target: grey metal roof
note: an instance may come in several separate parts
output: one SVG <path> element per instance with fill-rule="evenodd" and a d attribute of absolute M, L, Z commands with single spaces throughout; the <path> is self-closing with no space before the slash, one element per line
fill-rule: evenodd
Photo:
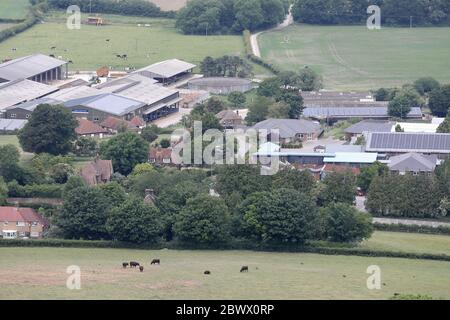
<path fill-rule="evenodd" d="M 69 107 L 84 106 L 110 114 L 120 116 L 122 116 L 135 110 L 146 105 L 145 103 L 113 94 L 108 93 L 104 93 L 98 95 L 76 99 L 70 100 L 64 103 L 65 107 Z"/>
<path fill-rule="evenodd" d="M 41 54 L 32 55 L 16 59 L 0 64 L 0 78 L 10 81 L 13 81 L 19 79 L 26 79 L 66 64 L 67 62 L 60 60 Z"/>
<path fill-rule="evenodd" d="M 44 97 L 42 98 L 41 98 L 26 102 L 7 108 L 6 110 L 10 110 L 18 108 L 28 111 L 33 112 L 36 108 L 38 105 L 45 104 L 55 105 L 62 104 L 62 101 L 56 100 L 48 97 Z"/>
<path fill-rule="evenodd" d="M 0 84 L 0 111 L 2 110 L 20 103 L 42 97 L 58 90 L 57 88 L 44 84 L 28 80 L 21 79 Z"/>
<path fill-rule="evenodd" d="M 188 71 L 195 68 L 196 65 L 183 61 L 175 59 L 168 60 L 156 63 L 138 70 L 133 73 L 148 75 L 147 74 L 153 75 L 159 78 L 170 78 L 177 75 Z"/>
<path fill-rule="evenodd" d="M 144 102 L 148 105 L 152 105 L 162 100 L 178 94 L 178 91 L 165 87 L 157 83 L 157 81 L 138 74 L 134 74 L 102 84 L 96 87 L 94 87 L 104 93 L 107 92 L 116 94 L 128 98 Z"/>
<path fill-rule="evenodd" d="M 343 153 L 347 152 L 352 153 L 358 153 L 363 152 L 363 146 L 359 145 L 350 145 L 335 144 L 325 145 L 325 152 L 328 153 L 338 153 L 336 152 Z"/>
<path fill-rule="evenodd" d="M 393 157 L 390 158 L 389 168 L 393 171 L 406 172 L 432 172 L 436 169 L 437 155 L 424 155 L 416 153 L 409 153 Z"/>
<path fill-rule="evenodd" d="M 363 120 L 351 126 L 344 130 L 346 133 L 355 134 L 360 134 L 364 132 L 391 132 L 394 125 L 394 123 L 389 121 L 377 120 Z"/>
<path fill-rule="evenodd" d="M 280 138 L 290 138 L 294 137 L 298 134 L 306 134 L 318 132 L 321 130 L 320 124 L 310 121 L 302 119 L 268 119 L 254 125 L 252 128 L 257 130 L 262 129 L 270 130 L 273 129 L 278 129 L 280 132 Z"/>
<path fill-rule="evenodd" d="M 367 138 L 366 151 L 387 152 L 396 152 L 403 153 L 407 152 L 428 153 L 439 153 L 450 154 L 450 134 L 411 133 L 368 133 Z"/>
<path fill-rule="evenodd" d="M 302 114 L 306 117 L 314 118 L 318 119 L 333 118 L 384 118 L 388 117 L 388 107 L 313 107 L 311 108 L 305 108 Z M 421 109 L 414 107 L 410 112 L 407 117 L 410 118 L 421 118 L 422 114 Z"/>
<path fill-rule="evenodd" d="M 11 119 L 0 119 L 0 131 L 12 131 L 22 129 L 27 122 L 27 120 Z"/>
<path fill-rule="evenodd" d="M 347 92 L 325 91 L 314 91 L 310 92 L 301 92 L 301 95 L 305 101 L 324 101 L 328 100 L 337 101 L 359 101 L 369 99 L 373 99 L 373 95 L 369 92 Z"/>
<path fill-rule="evenodd" d="M 100 94 L 98 91 L 90 87 L 86 86 L 79 86 L 75 87 L 71 87 L 63 89 L 49 95 L 48 97 L 57 100 L 65 102 L 70 100 L 88 97 L 91 97 Z"/>

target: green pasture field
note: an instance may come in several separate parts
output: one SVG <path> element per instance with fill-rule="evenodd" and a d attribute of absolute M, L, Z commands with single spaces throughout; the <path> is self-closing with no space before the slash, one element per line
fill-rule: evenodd
<path fill-rule="evenodd" d="M 396 293 L 407 294 L 425 294 L 437 298 L 450 299 L 450 278 L 448 274 L 450 262 L 391 258 L 374 258 L 350 256 L 333 256 L 297 253 L 272 253 L 241 251 L 201 251 L 102 249 L 50 248 L 13 248 L 0 248 L 0 299 L 387 299 Z M 67 276 L 66 268 L 72 265 L 80 266 L 81 272 L 81 290 L 67 290 L 66 285 Z M 381 269 L 382 286 L 380 290 L 368 290 L 366 284 L 368 276 L 367 268 L 372 265 L 378 265 Z M 143 274 L 135 269 L 122 269 L 122 261 L 140 261 L 144 266 Z M 152 258 L 161 258 L 161 266 L 150 266 Z M 240 267 L 246 264 L 249 268 L 249 273 L 240 273 Z M 206 269 L 212 272 L 209 276 L 203 274 Z"/>
<path fill-rule="evenodd" d="M 25 19 L 26 15 L 27 14 L 29 5 L 30 5 L 29 0 L 1 0 L 0 3 L 0 19 L 15 19 L 19 20 L 21 19 Z"/>
<path fill-rule="evenodd" d="M 413 81 L 420 77 L 431 76 L 442 82 L 450 82 L 450 28 L 383 28 L 379 30 L 369 30 L 364 26 L 317 26 L 296 24 L 283 30 L 264 33 L 258 38 L 263 58 L 285 70 L 294 70 L 309 66 L 321 73 L 324 79 L 325 89 L 345 89 L 363 90 L 397 86 Z"/>
<path fill-rule="evenodd" d="M 72 60 L 73 64 L 69 65 L 69 71 L 76 71 L 95 70 L 102 66 L 109 66 L 116 70 L 123 70 L 127 68 L 139 68 L 166 59 L 177 58 L 191 62 L 198 65 L 207 56 L 219 57 L 226 54 L 233 55 L 242 55 L 244 51 L 243 40 L 240 35 L 232 36 L 189 36 L 180 34 L 174 26 L 175 20 L 103 15 L 106 25 L 102 26 L 93 26 L 82 24 L 80 30 L 71 30 L 67 28 L 64 14 L 57 12 L 51 12 L 44 23 L 35 25 L 30 29 L 0 43 L 0 57 L 7 58 L 15 58 L 39 52 L 45 54 L 53 54 L 57 57 L 61 56 L 65 61 Z M 128 54 L 128 59 L 124 60 L 116 57 L 118 55 Z M 86 20 L 87 16 L 82 14 L 82 21 Z M 17 48 L 17 52 L 12 52 L 11 48 Z M 55 51 L 49 48 L 56 46 Z M 145 28 L 146 24 L 151 26 Z"/>
<path fill-rule="evenodd" d="M 32 153 L 24 152 L 21 147 L 17 136 L 15 135 L 0 135 L 0 146 L 5 146 L 3 145 L 11 144 L 19 148 L 21 155 L 21 161 L 26 161 L 30 160 L 33 156 L 33 154 Z"/>

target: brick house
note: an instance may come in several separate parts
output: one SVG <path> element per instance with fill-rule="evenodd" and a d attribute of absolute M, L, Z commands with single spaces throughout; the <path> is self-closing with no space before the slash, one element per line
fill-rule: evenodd
<path fill-rule="evenodd" d="M 33 238 L 42 238 L 44 232 L 49 226 L 48 221 L 33 209 L 29 208 L 7 207 L 0 207 L 0 236 L 5 239 L 11 239 L 28 237 Z"/>
<path fill-rule="evenodd" d="M 162 165 L 171 165 L 172 163 L 172 149 L 170 148 L 162 148 L 158 147 L 160 148 L 151 148 L 149 154 L 149 161 L 151 164 Z"/>
<path fill-rule="evenodd" d="M 109 131 L 108 130 L 103 128 L 99 125 L 89 120 L 81 118 L 78 119 L 78 124 L 79 124 L 75 131 L 79 136 L 90 137 L 96 137 L 103 138 L 104 135 L 108 135 Z"/>
<path fill-rule="evenodd" d="M 80 174 L 83 180 L 89 185 L 95 185 L 107 183 L 111 181 L 113 173 L 114 173 L 113 169 L 112 160 L 103 160 L 96 158 L 95 160 L 89 163 L 82 168 Z"/>

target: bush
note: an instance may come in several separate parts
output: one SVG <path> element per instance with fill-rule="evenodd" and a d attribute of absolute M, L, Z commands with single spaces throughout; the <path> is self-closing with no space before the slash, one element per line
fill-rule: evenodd
<path fill-rule="evenodd" d="M 39 198 L 37 197 L 46 198 L 61 198 L 62 196 L 63 185 L 59 184 L 35 184 L 22 186 L 17 183 L 17 181 L 12 181 L 8 183 L 8 190 L 9 188 L 8 197 L 27 198 Z"/>

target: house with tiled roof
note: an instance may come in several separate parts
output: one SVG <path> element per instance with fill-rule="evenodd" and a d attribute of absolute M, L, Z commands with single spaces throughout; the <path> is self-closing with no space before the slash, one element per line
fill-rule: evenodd
<path fill-rule="evenodd" d="M 111 160 L 103 160 L 96 158 L 95 160 L 89 163 L 82 168 L 80 172 L 80 175 L 85 182 L 90 186 L 102 184 L 110 182 L 112 178 L 113 173 L 114 173 L 113 169 L 113 165 Z"/>
<path fill-rule="evenodd" d="M 108 134 L 109 132 L 108 130 L 97 124 L 89 120 L 81 118 L 77 118 L 79 124 L 75 131 L 79 136 L 90 137 L 96 137 L 103 138 L 103 136 Z"/>
<path fill-rule="evenodd" d="M 140 117 L 136 116 L 134 118 L 130 120 L 130 123 L 134 125 L 135 127 L 140 128 L 144 128 L 146 124 L 144 120 Z"/>
<path fill-rule="evenodd" d="M 126 130 L 137 131 L 139 130 L 136 126 L 129 121 L 110 116 L 108 116 L 105 120 L 100 123 L 100 126 L 108 130 L 110 133 L 115 134 L 119 132 L 121 128 L 125 128 Z"/>
<path fill-rule="evenodd" d="M 278 135 L 279 140 L 281 144 L 289 143 L 299 141 L 308 141 L 317 140 L 323 132 L 320 124 L 316 122 L 302 119 L 268 119 L 254 125 L 252 128 L 258 131 L 262 130 L 266 130 L 268 134 L 268 140 L 271 141 L 275 138 L 274 135 Z"/>
<path fill-rule="evenodd" d="M 31 208 L 26 208 L 2 206 L 0 209 L 0 237 L 7 239 L 23 238 L 27 237 L 34 238 L 41 238 L 44 232 L 49 226 L 48 220 Z"/>
<path fill-rule="evenodd" d="M 220 124 L 225 128 L 230 129 L 237 127 L 236 126 L 242 125 L 243 121 L 242 117 L 239 115 L 239 111 L 228 110 L 224 110 L 220 112 L 215 116 L 219 119 Z"/>
<path fill-rule="evenodd" d="M 172 163 L 172 149 L 170 148 L 163 148 L 157 147 L 159 148 L 151 148 L 149 154 L 149 162 L 153 164 L 160 165 L 171 165 Z"/>

